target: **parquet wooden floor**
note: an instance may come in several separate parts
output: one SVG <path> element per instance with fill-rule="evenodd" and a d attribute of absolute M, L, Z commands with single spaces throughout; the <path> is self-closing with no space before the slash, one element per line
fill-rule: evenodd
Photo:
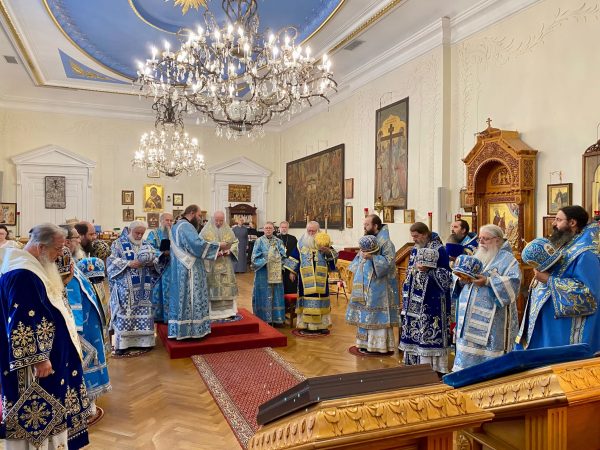
<path fill-rule="evenodd" d="M 187 449 L 228 450 L 239 449 L 240 445 L 189 358 L 171 360 L 157 338 L 157 349 L 136 359 L 111 359 L 109 367 L 113 391 L 99 400 L 98 404 L 105 409 L 105 417 L 90 429 L 90 449 L 106 450 L 119 449 L 159 449 L 172 450 Z M 342 294 L 338 300 L 332 295 L 332 334 L 326 338 L 298 338 L 292 335 L 290 328 L 278 329 L 288 335 L 288 347 L 274 349 L 308 377 L 396 366 L 399 362 L 398 355 L 379 358 L 358 358 L 348 353 L 348 348 L 354 344 L 355 328 L 346 324 L 344 318 L 347 302 Z M 253 273 L 238 275 L 239 293 L 238 306 L 252 310 L 251 300 Z"/>

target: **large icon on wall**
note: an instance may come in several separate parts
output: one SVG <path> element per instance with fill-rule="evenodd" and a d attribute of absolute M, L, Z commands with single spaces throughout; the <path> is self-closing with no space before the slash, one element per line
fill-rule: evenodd
<path fill-rule="evenodd" d="M 498 226 L 503 230 L 505 237 L 511 244 L 513 248 L 519 238 L 519 205 L 515 203 L 488 203 L 488 217 L 491 223 Z"/>
<path fill-rule="evenodd" d="M 45 209 L 66 209 L 66 178 L 63 176 L 45 176 Z"/>
<path fill-rule="evenodd" d="M 0 224 L 8 226 L 16 226 L 17 210 L 16 203 L 0 203 Z"/>
<path fill-rule="evenodd" d="M 408 157 L 408 118 L 409 107 L 408 97 L 376 111 L 375 189 L 375 201 L 381 196 L 384 206 L 392 206 L 396 209 L 406 209 L 407 205 Z"/>
<path fill-rule="evenodd" d="M 587 149 L 583 156 L 583 205 L 592 218 L 594 216 L 596 211 L 600 211 L 600 139 L 598 141 Z"/>
<path fill-rule="evenodd" d="M 324 228 L 326 215 L 329 228 L 343 230 L 344 226 L 344 143 L 312 155 L 287 163 L 286 170 L 286 218 L 292 228 L 305 228 L 307 217 L 318 222 Z"/>
<path fill-rule="evenodd" d="M 154 184 L 144 184 L 144 212 L 163 212 L 163 205 L 164 191 L 162 185 Z"/>
<path fill-rule="evenodd" d="M 229 184 L 228 187 L 228 202 L 251 202 L 251 185 Z"/>

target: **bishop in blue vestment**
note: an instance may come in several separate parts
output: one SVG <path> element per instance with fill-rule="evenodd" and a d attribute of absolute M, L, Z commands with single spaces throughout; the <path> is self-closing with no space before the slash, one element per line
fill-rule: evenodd
<path fill-rule="evenodd" d="M 72 312 L 64 295 L 64 286 L 54 262 L 64 245 L 64 231 L 52 224 L 43 224 L 32 228 L 30 239 L 24 250 L 12 249 L 0 249 L 0 319 L 4 331 L 0 335 L 0 380 L 2 400 L 2 412 L 8 448 L 33 446 L 37 448 L 41 447 L 79 449 L 88 444 L 87 423 L 90 405 L 83 377 L 80 342 Z"/>
<path fill-rule="evenodd" d="M 330 302 L 328 280 L 330 270 L 334 271 L 338 253 L 328 244 L 323 247 L 316 242 L 317 234 L 320 228 L 318 222 L 312 221 L 307 224 L 306 232 L 299 241 L 298 246 L 287 259 L 283 266 L 291 272 L 292 279 L 298 276 L 298 296 L 296 312 L 297 316 L 297 328 L 311 332 L 327 333 L 331 325 Z"/>
<path fill-rule="evenodd" d="M 183 215 L 172 228 L 171 253 L 171 277 L 168 325 L 168 337 L 175 339 L 200 338 L 210 333 L 209 302 L 207 280 L 203 259 L 216 260 L 221 249 L 229 249 L 229 244 L 210 243 L 200 237 L 197 228 L 201 219 L 201 211 L 197 205 L 191 205 L 186 208 Z"/>
<path fill-rule="evenodd" d="M 285 320 L 285 308 L 282 266 L 286 256 L 286 249 L 281 240 L 274 236 L 274 226 L 273 222 L 267 222 L 263 228 L 265 234 L 256 240 L 251 259 L 251 266 L 255 273 L 252 299 L 253 313 L 267 323 L 283 324 Z"/>
<path fill-rule="evenodd" d="M 393 329 L 399 325 L 399 302 L 396 265 L 395 264 L 395 247 L 390 239 L 388 227 L 382 224 L 381 219 L 375 215 L 370 215 L 365 218 L 364 225 L 367 236 L 362 237 L 359 243 L 361 249 L 348 268 L 354 275 L 351 295 L 346 314 L 346 321 L 350 324 L 357 326 L 356 346 L 360 350 L 370 352 L 385 353 L 395 351 L 396 343 Z M 366 247 L 371 243 L 371 248 Z"/>
<path fill-rule="evenodd" d="M 500 356 L 512 350 L 518 327 L 518 317 L 516 303 L 521 281 L 521 272 L 518 261 L 514 257 L 510 243 L 505 239 L 502 229 L 495 225 L 485 225 L 480 228 L 480 246 L 474 256 L 483 263 L 483 271 L 474 281 L 464 282 L 455 277 L 454 289 L 463 286 L 459 296 L 456 332 L 456 356 L 452 370 L 457 371 Z"/>
<path fill-rule="evenodd" d="M 517 339 L 518 348 L 530 349 L 582 343 L 589 344 L 593 352 L 600 351 L 600 315 L 597 304 L 600 300 L 600 251 L 600 229 L 598 223 L 587 224 L 589 214 L 580 206 L 575 205 L 561 208 L 556 215 L 553 226 L 554 232 L 550 239 L 562 254 L 562 258 L 546 272 L 535 271 L 535 277 L 530 290 L 526 308 Z"/>
<path fill-rule="evenodd" d="M 430 364 L 434 370 L 443 373 L 448 373 L 448 359 L 450 344 L 449 324 L 451 319 L 450 294 L 451 277 L 447 253 L 437 233 L 432 233 L 426 225 L 420 222 L 415 222 L 410 229 L 415 246 L 411 251 L 407 273 L 402 292 L 403 306 L 401 316 L 402 325 L 399 349 L 404 352 L 403 361 L 405 365 Z M 426 250 L 420 253 L 424 259 L 417 260 L 418 250 Z"/>
<path fill-rule="evenodd" d="M 162 267 L 155 249 L 146 241 L 142 238 L 146 228 L 145 222 L 134 221 L 111 246 L 112 253 L 107 262 L 107 269 L 109 280 L 111 312 L 112 316 L 111 327 L 114 331 L 115 341 L 114 345 L 116 354 L 122 354 L 126 350 L 132 348 L 150 348 L 155 346 L 154 322 L 151 299 L 152 289 L 159 276 Z"/>

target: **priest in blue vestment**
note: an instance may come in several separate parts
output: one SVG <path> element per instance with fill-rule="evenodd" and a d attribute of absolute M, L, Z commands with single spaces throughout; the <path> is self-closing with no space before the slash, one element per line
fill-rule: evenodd
<path fill-rule="evenodd" d="M 3 328 L 0 338 L 0 379 L 3 406 L 2 413 L 6 436 L 5 446 L 7 450 L 26 448 L 78 449 L 88 445 L 87 421 L 90 405 L 83 377 L 80 342 L 72 312 L 64 296 L 64 285 L 54 261 L 62 253 L 65 240 L 65 231 L 55 225 L 48 223 L 34 226 L 25 249 L 0 249 L 0 318 Z"/>
<path fill-rule="evenodd" d="M 286 256 L 286 250 L 282 241 L 274 236 L 274 222 L 266 222 L 263 228 L 265 234 L 257 239 L 254 245 L 251 260 L 251 266 L 255 273 L 252 299 L 253 313 L 266 323 L 284 324 L 285 320 L 285 308 L 282 266 Z"/>
<path fill-rule="evenodd" d="M 86 274 L 97 275 L 99 271 L 103 277 L 105 268 L 103 261 L 98 258 L 85 258 L 77 263 L 73 269 L 73 277 L 66 287 L 67 296 L 74 318 L 79 337 L 82 350 L 84 379 L 88 395 L 91 402 L 91 421 L 95 416 L 99 417 L 103 414 L 101 409 L 97 410 L 95 400 L 112 389 L 110 383 L 105 353 L 105 345 L 103 332 L 104 328 L 104 314 L 101 303 L 91 282 Z M 79 234 L 73 226 L 62 226 L 67 232 L 65 245 L 74 255 L 79 249 Z"/>
<path fill-rule="evenodd" d="M 328 284 L 329 272 L 336 270 L 337 253 L 330 245 L 329 237 L 324 233 L 319 233 L 320 227 L 318 222 L 310 221 L 307 225 L 305 234 L 300 238 L 298 246 L 286 260 L 284 267 L 289 270 L 292 281 L 298 276 L 297 328 L 310 333 L 328 333 L 331 323 L 329 288 Z"/>
<path fill-rule="evenodd" d="M 145 223 L 140 221 L 133 221 L 130 226 L 123 231 L 118 239 L 114 241 L 111 247 L 111 255 L 107 260 L 107 269 L 109 281 L 111 313 L 112 314 L 111 327 L 114 331 L 114 346 L 116 355 L 122 355 L 126 353 L 127 349 L 152 348 L 155 344 L 153 311 L 151 299 L 152 289 L 164 267 L 154 249 L 147 241 L 143 240 L 144 233 L 147 227 Z"/>
<path fill-rule="evenodd" d="M 467 221 L 460 219 L 455 221 L 451 225 L 451 234 L 455 239 L 464 249 L 464 254 L 471 255 L 476 251 L 478 246 L 478 242 L 477 233 L 473 232 L 470 232 L 470 227 Z M 456 259 L 451 257 L 451 260 Z"/>
<path fill-rule="evenodd" d="M 560 252 L 562 256 L 549 270 L 543 271 L 534 270 L 534 276 L 519 333 L 516 340 L 518 344 L 517 348 L 530 349 L 559 346 L 580 343 L 589 344 L 593 352 L 600 351 L 600 315 L 597 304 L 600 300 L 600 263 L 599 259 L 600 231 L 598 223 L 587 224 L 589 217 L 587 211 L 579 205 L 562 207 L 556 215 L 553 225 L 554 232 L 549 239 Z"/>
<path fill-rule="evenodd" d="M 402 328 L 399 349 L 404 352 L 403 361 L 405 365 L 429 364 L 436 372 L 448 373 L 448 356 L 451 343 L 449 325 L 451 320 L 450 287 L 452 279 L 449 267 L 449 260 L 444 246 L 437 233 L 432 233 L 424 223 L 417 222 L 410 226 L 411 237 L 415 243 L 410 255 L 406 279 L 403 285 L 402 296 L 403 306 L 401 316 Z"/>
<path fill-rule="evenodd" d="M 170 269 L 167 265 L 162 272 L 152 291 L 152 302 L 154 310 L 154 317 L 155 321 L 164 322 L 168 322 L 168 303 L 170 287 Z M 150 231 L 147 237 L 147 241 L 154 247 L 158 254 L 161 252 L 161 241 L 170 240 L 170 232 L 173 222 L 173 214 L 164 212 L 160 215 L 159 222 L 159 227 Z"/>
<path fill-rule="evenodd" d="M 229 243 L 207 242 L 199 236 L 198 229 L 202 217 L 200 208 L 196 205 L 190 205 L 184 211 L 183 215 L 173 226 L 171 232 L 171 284 L 169 302 L 168 337 L 175 339 L 200 338 L 210 333 L 209 302 L 207 280 L 203 259 L 215 260 L 231 247 Z"/>
<path fill-rule="evenodd" d="M 513 254 L 511 244 L 505 239 L 503 230 L 495 224 L 483 225 L 479 230 L 480 244 L 474 256 L 483 263 L 483 270 L 474 280 L 462 281 L 455 277 L 454 289 L 462 286 L 458 302 L 458 319 L 456 329 L 456 356 L 452 370 L 457 371 L 500 356 L 512 350 L 518 327 L 518 317 L 516 303 L 521 281 L 521 271 L 518 262 Z"/>
<path fill-rule="evenodd" d="M 366 235 L 360 239 L 359 244 L 361 249 L 348 268 L 354 275 L 351 296 L 346 314 L 346 321 L 350 324 L 357 326 L 356 346 L 361 352 L 380 353 L 392 352 L 397 348 L 393 329 L 399 325 L 399 305 L 398 286 L 396 277 L 397 273 L 395 262 L 395 248 L 389 236 L 388 226 L 382 224 L 381 219 L 376 215 L 369 215 L 364 220 L 364 228 Z"/>

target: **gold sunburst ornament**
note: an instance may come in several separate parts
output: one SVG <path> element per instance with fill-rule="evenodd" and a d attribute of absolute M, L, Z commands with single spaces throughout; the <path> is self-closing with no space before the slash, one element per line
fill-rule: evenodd
<path fill-rule="evenodd" d="M 206 0 L 174 0 L 174 6 L 181 6 L 182 8 L 182 14 L 185 15 L 188 11 L 190 8 L 194 8 L 198 10 L 200 6 L 207 8 L 207 5 Z"/>

